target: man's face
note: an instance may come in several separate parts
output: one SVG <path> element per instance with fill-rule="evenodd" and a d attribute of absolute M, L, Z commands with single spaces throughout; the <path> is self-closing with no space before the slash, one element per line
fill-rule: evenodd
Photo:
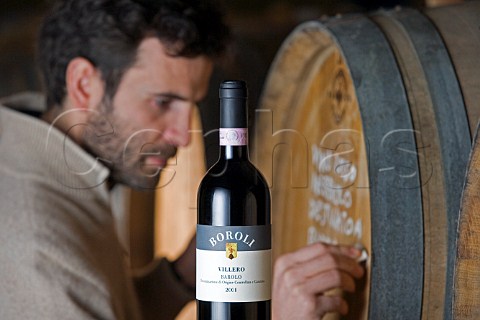
<path fill-rule="evenodd" d="M 190 138 L 189 128 L 192 110 L 196 103 L 206 95 L 212 68 L 211 60 L 203 56 L 193 58 L 173 57 L 166 55 L 163 46 L 156 38 L 146 38 L 139 47 L 137 61 L 124 75 L 112 102 L 105 98 L 89 121 L 89 127 L 84 136 L 84 145 L 112 170 L 112 176 L 115 181 L 123 183 L 135 188 L 154 188 L 158 182 L 161 169 L 166 165 L 167 159 L 175 155 L 177 147 L 188 145 Z"/>

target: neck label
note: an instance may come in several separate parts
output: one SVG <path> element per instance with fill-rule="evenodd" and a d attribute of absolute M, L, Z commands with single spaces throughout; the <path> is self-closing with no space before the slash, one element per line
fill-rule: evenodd
<path fill-rule="evenodd" d="M 220 128 L 220 146 L 243 146 L 247 145 L 248 137 L 248 132 L 247 128 Z"/>

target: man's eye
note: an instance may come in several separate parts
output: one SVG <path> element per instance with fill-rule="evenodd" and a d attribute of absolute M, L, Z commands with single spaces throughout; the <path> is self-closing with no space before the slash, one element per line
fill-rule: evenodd
<path fill-rule="evenodd" d="M 155 101 L 155 105 L 160 108 L 164 109 L 169 107 L 172 101 L 172 99 L 166 98 L 156 98 Z"/>

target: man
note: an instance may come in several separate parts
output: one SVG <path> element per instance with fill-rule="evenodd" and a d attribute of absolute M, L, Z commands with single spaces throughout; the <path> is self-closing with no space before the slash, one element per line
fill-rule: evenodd
<path fill-rule="evenodd" d="M 39 61 L 45 85 L 47 110 L 37 117 L 42 108 L 37 98 L 29 96 L 6 100 L 0 110 L 0 192 L 2 196 L 0 211 L 0 319 L 172 319 L 185 303 L 194 299 L 194 278 L 191 248 L 176 261 L 159 260 L 140 275 L 132 276 L 126 266 L 124 254 L 116 236 L 110 202 L 110 190 L 116 182 L 139 188 L 154 187 L 167 160 L 175 154 L 177 148 L 189 144 L 188 129 L 193 106 L 205 96 L 215 57 L 223 51 L 228 31 L 215 7 L 204 1 L 152 1 L 147 4 L 131 0 L 65 0 L 59 2 L 45 21 L 39 36 Z M 316 244 L 279 258 L 274 274 L 273 314 L 276 319 L 317 319 L 328 311 L 347 312 L 347 306 L 340 297 L 326 296 L 322 293 L 333 288 L 354 289 L 354 279 L 362 276 L 363 270 L 355 261 L 358 250 Z"/>

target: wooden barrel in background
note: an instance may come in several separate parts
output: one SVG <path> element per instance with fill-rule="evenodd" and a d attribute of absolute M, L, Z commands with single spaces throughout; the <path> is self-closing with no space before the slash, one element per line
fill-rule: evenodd
<path fill-rule="evenodd" d="M 457 239 L 457 246 L 455 264 L 454 280 L 453 309 L 453 319 L 458 320 L 480 319 L 480 215 L 479 217 L 480 208 L 480 132 L 477 131 L 475 140 L 470 157 L 469 166 L 462 198 Z"/>
<path fill-rule="evenodd" d="M 477 122 L 480 117 L 480 88 L 479 81 L 480 59 L 478 58 L 480 54 L 480 1 L 471 1 L 460 5 L 428 9 L 425 13 L 428 18 L 432 20 L 440 35 L 445 42 L 461 87 L 465 104 L 467 109 L 471 134 L 474 135 L 477 127 Z"/>
<path fill-rule="evenodd" d="M 480 54 L 479 45 L 461 46 L 470 40 L 475 43 L 480 33 L 479 26 L 480 1 L 472 1 L 461 5 L 431 9 L 421 12 L 408 8 L 376 12 L 368 15 L 349 15 L 305 23 L 292 32 L 280 49 L 269 73 L 257 117 L 254 159 L 272 185 L 275 256 L 315 241 L 360 245 L 366 248 L 371 258 L 367 264 L 368 273 L 365 285 L 352 300 L 355 319 L 451 319 L 457 224 L 464 177 L 471 145 L 471 131 L 479 119 L 480 103 L 477 95 L 480 79 L 478 60 Z M 466 32 L 459 34 L 458 20 Z"/>
<path fill-rule="evenodd" d="M 456 46 L 449 43 L 444 43 L 436 28 L 426 16 L 414 10 L 403 9 L 390 12 L 379 12 L 372 17 L 384 32 L 396 55 L 408 96 L 414 126 L 417 132 L 416 140 L 429 149 L 419 152 L 420 173 L 422 184 L 422 200 L 424 224 L 424 246 L 425 260 L 424 264 L 423 313 L 424 318 L 432 317 L 441 319 L 443 314 L 451 315 L 451 301 L 453 282 L 453 272 L 455 252 L 455 237 L 463 179 L 471 143 L 467 114 L 462 106 L 463 97 L 448 50 Z M 439 25 L 448 29 L 457 23 L 450 20 Z M 455 6 L 462 9 L 464 17 L 471 8 L 471 5 Z M 453 7 L 443 8 L 442 12 L 453 12 Z"/>

